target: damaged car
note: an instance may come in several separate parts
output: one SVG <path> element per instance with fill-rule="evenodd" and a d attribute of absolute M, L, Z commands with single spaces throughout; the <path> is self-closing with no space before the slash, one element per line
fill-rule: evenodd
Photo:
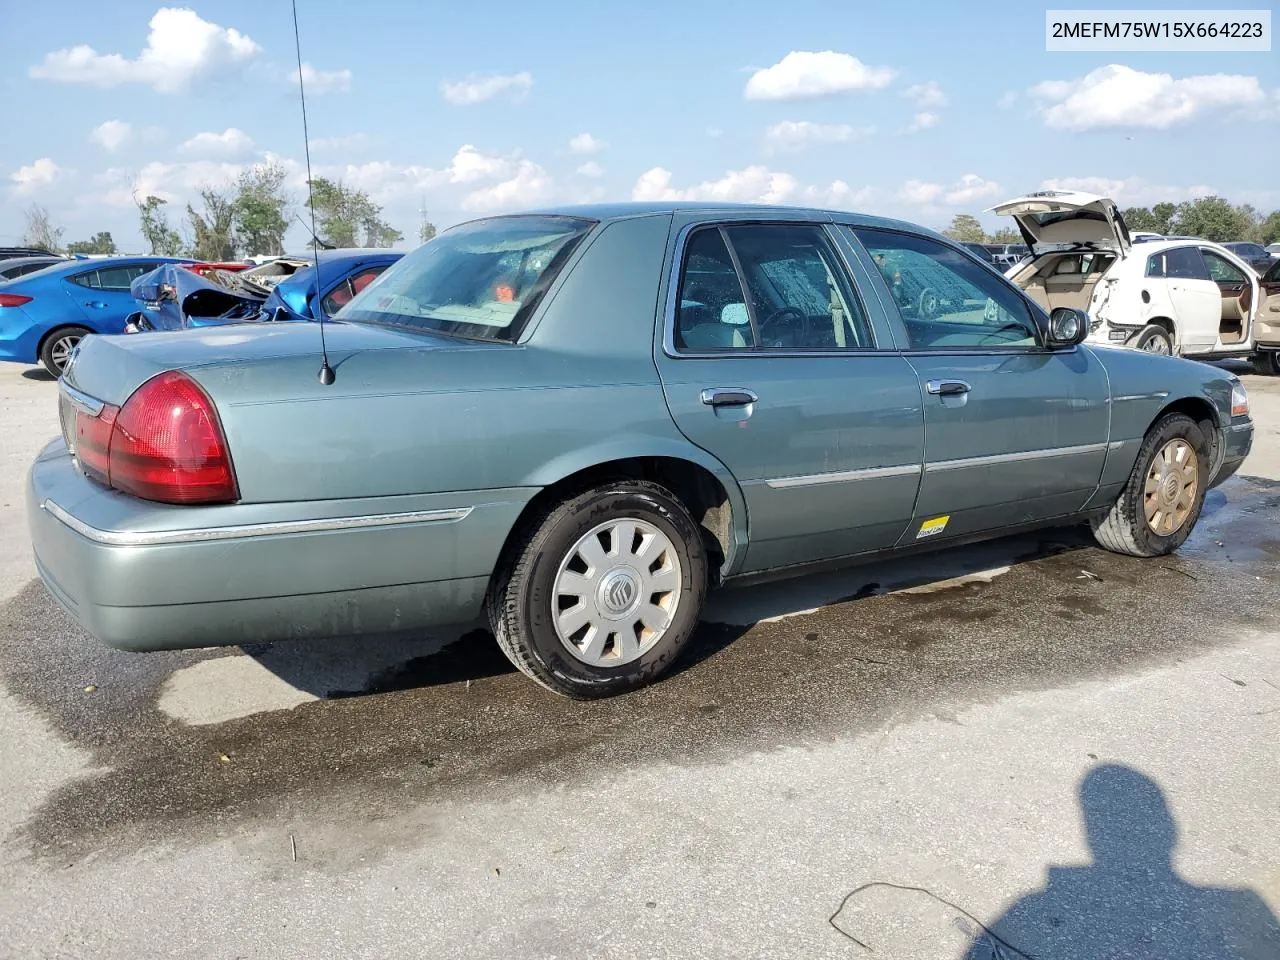
<path fill-rule="evenodd" d="M 128 318 L 125 333 L 188 329 L 236 323 L 317 319 L 315 304 L 317 288 L 321 293 L 321 305 L 326 316 L 333 314 L 404 253 L 381 249 L 321 250 L 318 282 L 313 258 L 283 257 L 237 272 L 216 269 L 198 272 L 176 265 L 167 265 L 138 278 L 132 285 L 132 294 L 143 307 Z"/>
<path fill-rule="evenodd" d="M 1120 211 L 1112 199 L 1082 192 L 1047 190 L 1022 196 L 993 207 L 990 212 L 1013 216 L 1033 256 L 1005 274 L 1045 310 L 1067 307 L 1087 312 L 1090 320 L 1089 342 L 1121 345 L 1153 353 L 1205 359 L 1251 358 L 1280 348 L 1273 324 L 1262 323 L 1272 304 L 1257 273 L 1237 255 L 1218 244 L 1198 238 L 1174 237 L 1134 244 Z"/>

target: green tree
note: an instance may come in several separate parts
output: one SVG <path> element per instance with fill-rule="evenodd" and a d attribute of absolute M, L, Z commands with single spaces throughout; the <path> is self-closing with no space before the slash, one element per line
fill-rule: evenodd
<path fill-rule="evenodd" d="M 221 193 L 212 188 L 205 188 L 201 192 L 204 208 L 203 214 L 199 212 L 190 204 L 186 205 L 191 232 L 191 256 L 208 261 L 228 261 L 237 257 L 237 246 L 234 225 L 236 207 L 234 198 L 226 193 Z"/>
<path fill-rule="evenodd" d="M 945 235 L 959 242 L 984 242 L 986 238 L 985 231 L 976 217 L 968 214 L 957 214 L 953 218 L 949 227 L 943 231 Z"/>
<path fill-rule="evenodd" d="M 67 244 L 67 252 L 71 254 L 114 254 L 118 252 L 110 231 L 102 231 L 95 234 L 91 239 L 83 241 L 75 241 Z"/>
<path fill-rule="evenodd" d="M 25 212 L 25 228 L 23 241 L 26 245 L 53 253 L 59 252 L 64 228 L 55 225 L 46 207 L 33 203 Z"/>
<path fill-rule="evenodd" d="M 135 194 L 135 202 L 138 206 L 140 218 L 140 229 L 144 239 L 149 244 L 151 254 L 161 256 L 177 256 L 181 248 L 181 236 L 169 225 L 166 213 L 163 209 L 167 201 L 151 194 L 140 200 Z"/>
<path fill-rule="evenodd" d="M 291 202 L 283 187 L 287 172 L 277 163 L 264 163 L 256 165 L 241 173 L 234 186 L 233 215 L 233 228 L 243 252 L 253 255 L 278 255 L 284 253 L 284 237 L 288 227 Z"/>
<path fill-rule="evenodd" d="M 387 247 L 403 239 L 403 234 L 381 219 L 382 208 L 372 201 L 364 191 L 324 178 L 315 178 L 310 183 L 311 194 L 307 204 L 313 208 L 318 224 L 318 232 L 323 241 L 335 247 Z"/>
<path fill-rule="evenodd" d="M 1023 238 L 1019 231 L 1011 227 L 1003 227 L 988 236 L 988 242 L 1002 244 L 1019 244 L 1023 243 Z"/>
<path fill-rule="evenodd" d="M 1209 196 L 1178 204 L 1174 224 L 1177 234 L 1195 236 L 1207 240 L 1221 242 L 1241 239 L 1255 227 L 1251 216 L 1239 208 L 1233 206 L 1221 197 Z"/>
<path fill-rule="evenodd" d="M 418 234 L 420 243 L 426 243 L 435 237 L 437 233 L 437 227 L 427 218 L 427 211 L 425 207 L 420 211 L 421 219 Z"/>
<path fill-rule="evenodd" d="M 1255 239 L 1264 245 L 1280 242 L 1280 209 L 1264 217 L 1255 229 Z"/>

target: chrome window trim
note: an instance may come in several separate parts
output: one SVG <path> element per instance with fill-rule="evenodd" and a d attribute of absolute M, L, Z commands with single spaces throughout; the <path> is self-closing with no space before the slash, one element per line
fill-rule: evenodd
<path fill-rule="evenodd" d="M 970 467 L 1044 459 L 1106 451 L 1110 445 L 1106 442 L 1096 443 L 983 456 L 925 463 L 925 473 L 939 472 Z"/>
<path fill-rule="evenodd" d="M 894 466 L 878 467 L 836 472 L 767 479 L 765 483 L 770 488 L 781 489 L 812 486 L 831 483 L 908 476 L 918 476 L 922 469 L 920 464 L 905 464 Z"/>
<path fill-rule="evenodd" d="M 111 546 L 143 546 L 203 542 L 310 533 L 365 529 L 399 525 L 458 522 L 472 513 L 472 507 L 333 518 L 325 518 L 161 531 L 116 531 L 97 528 L 75 517 L 51 499 L 44 499 L 40 508 L 78 534 L 94 542 Z"/>
<path fill-rule="evenodd" d="M 836 225 L 829 219 L 774 219 L 708 220 L 685 224 L 677 234 L 672 261 L 668 271 L 666 298 L 663 310 L 662 348 L 665 355 L 671 359 L 786 358 L 883 356 L 887 351 L 878 344 L 872 317 L 866 306 L 865 297 L 858 285 L 843 250 L 830 231 Z M 705 228 L 722 229 L 740 225 L 816 226 L 823 230 L 866 323 L 872 344 L 867 347 L 836 349 L 763 349 L 741 348 L 718 351 L 682 351 L 674 344 L 674 328 L 684 256 L 690 235 L 696 230 Z M 736 254 L 726 238 L 725 243 L 736 263 Z M 743 282 L 742 272 L 735 267 L 740 286 Z"/>
<path fill-rule="evenodd" d="M 68 385 L 65 380 L 59 379 L 59 390 L 73 406 L 93 417 L 99 416 L 104 408 L 105 403 Z"/>

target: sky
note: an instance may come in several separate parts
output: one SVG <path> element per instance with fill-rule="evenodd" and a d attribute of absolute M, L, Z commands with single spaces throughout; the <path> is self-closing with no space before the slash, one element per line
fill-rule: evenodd
<path fill-rule="evenodd" d="M 1269 53 L 1117 53 L 1045 52 L 1045 5 L 972 3 L 655 0 L 642 4 L 545 0 L 536 3 L 297 0 L 314 173 L 366 190 L 414 246 L 423 207 L 439 227 L 492 213 L 601 199 L 701 199 L 792 203 L 859 210 L 942 227 L 957 213 L 978 213 L 990 229 L 1006 224 L 981 211 L 1004 199 L 1050 186 L 1110 194 L 1123 206 L 1217 194 L 1267 210 L 1280 207 L 1280 55 Z M 109 229 L 123 251 L 142 249 L 133 190 L 168 199 L 174 222 L 202 186 L 223 186 L 247 166 L 271 160 L 284 164 L 295 200 L 304 196 L 306 173 L 291 13 L 288 0 L 222 0 L 164 7 L 154 1 L 37 3 L 1 0 L 0 95 L 6 125 L 0 144 L 0 244 L 19 242 L 29 206 L 46 206 L 69 242 Z M 1214 8 L 1213 2 L 1143 4 L 1132 0 L 1123 7 Z M 289 245 L 301 249 L 306 235 L 295 226 Z"/>

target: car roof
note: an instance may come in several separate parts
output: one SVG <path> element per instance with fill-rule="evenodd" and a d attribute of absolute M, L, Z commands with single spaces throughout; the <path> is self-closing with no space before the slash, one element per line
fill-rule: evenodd
<path fill-rule="evenodd" d="M 195 262 L 186 258 L 140 255 L 138 256 L 115 256 L 104 258 L 73 259 L 53 265 L 41 273 L 45 276 L 57 273 L 65 273 L 83 270 L 99 269 L 122 263 L 148 264 L 153 263 L 158 266 L 165 263 L 184 262 Z"/>
<path fill-rule="evenodd" d="M 903 229 L 939 237 L 935 231 L 917 224 L 848 211 L 824 208 L 762 204 L 704 202 L 694 201 L 625 201 L 551 207 L 522 211 L 518 215 L 532 215 L 576 217 L 601 221 L 612 221 L 644 216 L 674 214 L 694 214 L 712 220 L 725 216 L 758 216 L 762 219 L 776 220 L 829 218 L 842 223 L 858 226 Z"/>
<path fill-rule="evenodd" d="M 52 264 L 65 262 L 69 262 L 65 258 L 55 255 L 46 255 L 6 258 L 0 261 L 0 271 L 27 265 L 34 263 L 41 263 Z"/>

